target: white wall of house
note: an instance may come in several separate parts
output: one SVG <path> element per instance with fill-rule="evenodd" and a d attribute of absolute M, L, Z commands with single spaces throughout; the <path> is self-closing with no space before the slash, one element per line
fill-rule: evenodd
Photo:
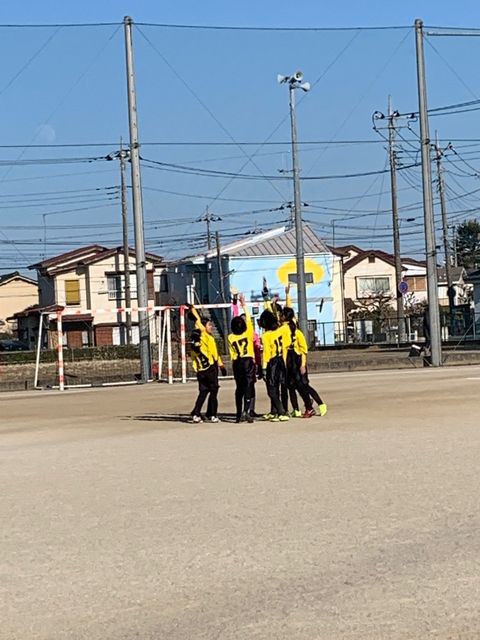
<path fill-rule="evenodd" d="M 344 322 L 345 319 L 344 314 L 345 305 L 344 304 L 343 277 L 343 261 L 339 256 L 333 255 L 332 280 L 333 313 L 335 323 L 336 322 Z"/>
<path fill-rule="evenodd" d="M 94 263 L 66 273 L 56 274 L 55 279 L 55 286 L 57 294 L 56 303 L 65 307 L 65 313 L 86 310 L 108 310 L 125 306 L 124 281 L 123 274 L 115 279 L 114 272 L 124 272 L 124 260 L 123 255 L 114 255 Z M 132 322 L 138 322 L 138 305 L 136 289 L 135 256 L 130 256 L 129 261 L 131 296 Z M 93 324 L 114 324 L 125 320 L 125 313 L 100 311 L 94 314 Z M 77 304 L 67 300 L 67 290 L 72 286 L 67 283 L 77 280 L 79 296 Z M 150 297 L 148 301 L 149 306 L 154 306 L 155 302 L 154 297 Z M 147 261 L 147 272 L 154 268 L 152 263 Z"/>
<path fill-rule="evenodd" d="M 360 300 L 368 297 L 368 290 L 369 280 L 371 281 L 371 285 L 380 289 L 385 290 L 385 294 L 391 296 L 394 305 L 395 289 L 395 268 L 376 257 L 374 262 L 370 262 L 368 256 L 366 258 L 346 271 L 344 276 L 345 288 L 345 298 L 349 298 L 353 300 Z"/>

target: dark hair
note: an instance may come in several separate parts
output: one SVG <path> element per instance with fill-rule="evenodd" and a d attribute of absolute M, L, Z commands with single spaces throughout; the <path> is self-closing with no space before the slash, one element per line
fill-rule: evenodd
<path fill-rule="evenodd" d="M 282 315 L 284 321 L 288 323 L 289 325 L 292 336 L 294 336 L 297 329 L 297 325 L 295 317 L 295 312 L 292 308 L 288 307 L 284 307 Z"/>
<path fill-rule="evenodd" d="M 278 328 L 278 321 L 274 314 L 268 310 L 264 310 L 259 319 L 259 326 L 264 329 L 268 331 L 270 330 L 274 330 Z"/>
<path fill-rule="evenodd" d="M 207 323 L 212 321 L 210 317 L 205 316 L 201 316 L 201 318 L 200 319 L 203 326 L 206 326 Z"/>
<path fill-rule="evenodd" d="M 231 330 L 233 334 L 238 335 L 239 335 L 245 332 L 247 328 L 246 322 L 244 316 L 237 316 L 231 319 Z"/>
<path fill-rule="evenodd" d="M 194 329 L 191 334 L 190 339 L 191 343 L 191 347 L 194 352 L 199 353 L 200 351 L 201 331 L 198 329 Z"/>

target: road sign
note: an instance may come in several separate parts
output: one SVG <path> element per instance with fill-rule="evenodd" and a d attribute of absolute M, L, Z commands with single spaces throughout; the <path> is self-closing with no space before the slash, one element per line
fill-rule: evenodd
<path fill-rule="evenodd" d="M 401 294 L 404 295 L 408 292 L 408 286 L 407 282 L 403 281 L 401 281 L 398 286 L 398 289 Z"/>

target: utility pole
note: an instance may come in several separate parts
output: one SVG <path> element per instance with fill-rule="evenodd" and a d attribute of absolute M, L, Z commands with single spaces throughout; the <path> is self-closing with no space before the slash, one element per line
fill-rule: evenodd
<path fill-rule="evenodd" d="M 388 104 L 388 130 L 390 173 L 391 187 L 392 223 L 393 229 L 393 244 L 395 264 L 395 277 L 396 279 L 395 288 L 398 323 L 398 343 L 406 343 L 405 314 L 403 300 L 403 295 L 400 290 L 400 284 L 402 280 L 402 268 L 400 242 L 400 235 L 398 213 L 396 166 L 395 135 L 395 118 L 399 112 L 393 112 L 391 105 L 391 98 L 389 95 Z"/>
<path fill-rule="evenodd" d="M 221 257 L 221 253 L 219 232 L 217 230 L 215 233 L 216 244 L 217 260 L 217 266 L 219 278 L 220 290 L 221 298 L 223 303 L 226 303 L 226 299 L 224 278 L 222 261 Z M 223 327 L 224 329 L 223 333 L 223 337 L 225 349 L 225 353 L 227 353 L 228 345 L 228 321 L 227 312 L 226 308 L 222 308 Z"/>
<path fill-rule="evenodd" d="M 453 286 L 450 245 L 448 233 L 448 225 L 445 195 L 444 175 L 442 163 L 443 152 L 439 145 L 438 132 L 436 132 L 436 142 L 435 146 L 438 184 L 442 223 L 442 229 L 444 250 L 447 287 L 447 293 L 449 302 L 450 326 L 453 326 L 453 313 L 455 298 L 455 291 Z"/>
<path fill-rule="evenodd" d="M 423 201 L 424 211 L 425 241 L 427 268 L 427 283 L 429 318 L 429 325 L 431 337 L 431 363 L 435 368 L 442 365 L 442 357 L 440 323 L 438 300 L 437 267 L 435 233 L 434 223 L 431 166 L 431 144 L 428 119 L 423 35 L 423 21 L 418 18 L 415 22 L 416 47 L 417 77 L 420 124 L 420 134 L 422 169 Z"/>
<path fill-rule="evenodd" d="M 212 248 L 212 239 L 211 226 L 211 222 L 221 221 L 222 219 L 221 217 L 211 213 L 208 206 L 206 208 L 205 214 L 196 221 L 199 222 L 206 222 L 207 228 L 207 248 L 209 252 Z"/>
<path fill-rule="evenodd" d="M 146 308 L 148 304 L 148 295 L 144 235 L 143 210 L 141 186 L 140 166 L 136 96 L 132 33 L 133 19 L 127 16 L 124 20 L 128 96 L 130 144 L 131 179 L 134 225 L 136 262 L 137 294 L 138 306 L 140 349 L 141 381 L 145 384 L 151 377 L 151 361 L 149 320 Z"/>
<path fill-rule="evenodd" d="M 284 83 L 288 84 L 289 90 L 289 99 L 291 130 L 292 158 L 294 197 L 294 214 L 296 245 L 297 297 L 298 295 L 298 319 L 300 328 L 305 335 L 308 336 L 308 320 L 304 256 L 303 233 L 300 187 L 300 174 L 298 158 L 296 113 L 295 108 L 295 90 L 300 89 L 304 91 L 310 90 L 310 84 L 307 82 L 303 82 L 303 73 L 298 71 L 292 76 L 283 76 L 279 75 L 277 79 L 279 83 Z"/>
<path fill-rule="evenodd" d="M 125 161 L 128 156 L 128 152 L 123 150 L 122 143 L 122 138 L 120 138 L 119 156 L 121 179 L 121 194 L 122 216 L 123 242 L 124 264 L 125 303 L 125 307 L 130 310 L 125 312 L 126 328 L 126 341 L 129 346 L 131 343 L 132 324 L 131 315 L 131 295 L 129 257 L 128 230 L 127 189 L 125 175 Z"/>

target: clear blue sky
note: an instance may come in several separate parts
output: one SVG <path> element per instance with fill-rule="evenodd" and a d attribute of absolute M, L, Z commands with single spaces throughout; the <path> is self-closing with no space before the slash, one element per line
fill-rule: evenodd
<path fill-rule="evenodd" d="M 335 144 L 301 146 L 302 177 L 311 177 L 384 169 L 387 156 L 380 136 L 371 130 L 372 111 L 385 110 L 388 94 L 401 112 L 417 109 L 414 42 L 412 30 L 366 31 L 274 32 L 183 30 L 144 26 L 134 32 L 140 131 L 142 142 L 256 142 L 289 140 L 287 89 L 276 84 L 276 75 L 302 68 L 306 79 L 317 83 L 298 107 L 299 137 L 302 141 L 328 141 Z M 111 246 L 121 242 L 120 210 L 114 187 L 119 183 L 117 164 L 104 162 L 67 163 L 68 158 L 103 157 L 115 149 L 117 139 L 128 136 L 122 27 L 109 26 L 90 28 L 1 28 L 0 144 L 19 147 L 0 149 L 0 243 L 0 272 L 24 267 L 42 257 L 95 241 Z M 345 27 L 412 24 L 418 16 L 428 25 L 480 27 L 480 6 L 477 2 L 329 3 L 227 2 L 87 1 L 80 3 L 29 0 L 3 8 L 0 23 L 13 24 L 120 22 L 128 14 L 137 22 L 270 27 Z M 289 212 L 274 210 L 292 198 L 290 181 L 229 180 L 224 177 L 193 175 L 144 167 L 143 176 L 147 248 L 168 257 L 195 250 L 194 235 L 205 231 L 203 224 L 193 222 L 208 206 L 223 219 L 216 224 L 226 241 L 255 227 L 265 228 L 285 219 Z M 390 248 L 388 176 L 303 181 L 304 216 L 330 241 L 335 220 L 336 243 Z M 430 108 L 480 98 L 477 62 L 480 57 L 480 38 L 442 38 L 427 36 L 426 51 Z M 278 170 L 290 168 L 289 146 L 239 146 L 178 145 L 141 147 L 144 158 L 210 170 L 281 176 Z M 475 215 L 477 178 L 471 176 L 480 165 L 480 144 L 457 142 L 446 164 L 451 222 Z M 404 252 L 421 257 L 422 245 L 419 171 L 402 171 L 399 180 Z M 479 138 L 478 111 L 430 119 L 432 134 L 437 127 L 442 140 Z M 403 165 L 416 161 L 416 124 L 402 130 L 398 158 Z M 108 143 L 102 147 L 28 148 L 29 144 Z M 339 145 L 340 140 L 367 140 L 372 144 Z M 358 216 L 345 222 L 341 217 Z"/>

